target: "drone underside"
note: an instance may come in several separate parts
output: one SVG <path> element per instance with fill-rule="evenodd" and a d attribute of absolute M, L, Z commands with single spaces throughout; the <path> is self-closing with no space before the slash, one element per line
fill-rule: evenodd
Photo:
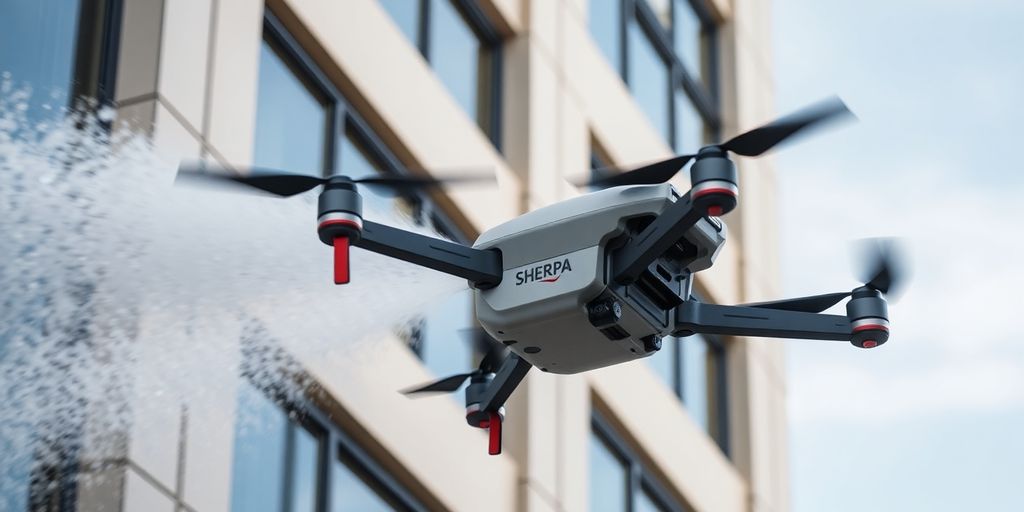
<path fill-rule="evenodd" d="M 466 392 L 466 421 L 472 426 L 490 430 L 489 453 L 500 454 L 505 402 L 533 365 L 547 372 L 571 374 L 650 356 L 660 349 L 663 336 L 683 337 L 699 333 L 738 336 L 813 339 L 847 341 L 860 348 L 874 348 L 888 341 L 889 327 L 885 295 L 894 286 L 896 270 L 888 247 L 879 246 L 870 279 L 851 291 L 746 305 L 717 305 L 696 301 L 691 293 L 694 274 L 711 267 L 726 240 L 726 226 L 716 218 L 735 209 L 739 195 L 737 171 L 728 154 L 756 157 L 809 127 L 850 114 L 843 103 L 835 98 L 689 155 L 681 155 L 625 172 L 597 171 L 599 177 L 586 185 L 608 189 L 584 195 L 525 214 L 483 233 L 472 248 L 364 220 L 357 185 L 402 192 L 438 186 L 444 181 L 419 175 L 393 175 L 354 179 L 343 176 L 317 177 L 254 169 L 241 175 L 209 174 L 202 168 L 181 168 L 179 176 L 239 184 L 287 197 L 321 186 L 318 210 L 318 236 L 335 250 L 335 283 L 349 282 L 349 246 L 358 247 L 467 279 L 474 291 L 478 321 L 495 342 L 483 342 L 485 356 L 476 370 L 452 376 L 405 392 L 453 392 L 470 379 Z M 666 183 L 691 161 L 691 189 L 682 195 Z M 849 296 L 845 315 L 822 314 Z"/>

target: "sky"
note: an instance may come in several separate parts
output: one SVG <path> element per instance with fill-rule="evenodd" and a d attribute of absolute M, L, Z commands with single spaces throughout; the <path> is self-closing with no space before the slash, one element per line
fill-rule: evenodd
<path fill-rule="evenodd" d="M 774 49 L 778 112 L 783 113 L 835 93 L 859 116 L 859 122 L 806 139 L 777 153 L 781 225 L 782 274 L 785 296 L 842 291 L 856 286 L 857 266 L 851 250 L 854 240 L 876 236 L 901 236 L 912 272 L 904 293 L 889 305 L 892 335 L 886 346 L 862 351 L 844 343 L 789 341 L 787 359 L 793 511 L 955 510 L 1024 511 L 1024 345 L 1020 341 L 1018 292 L 1024 285 L 1024 243 L 1019 236 L 1024 219 L 1024 166 L 1014 150 L 1020 147 L 1024 104 L 1024 2 L 1017 0 L 774 0 Z"/>

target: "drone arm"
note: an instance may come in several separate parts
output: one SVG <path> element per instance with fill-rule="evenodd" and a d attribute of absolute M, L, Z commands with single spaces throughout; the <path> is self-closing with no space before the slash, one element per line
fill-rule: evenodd
<path fill-rule="evenodd" d="M 459 244 L 418 234 L 370 221 L 363 221 L 361 239 L 353 242 L 354 246 L 446 273 L 468 279 L 475 287 L 486 288 L 496 286 L 502 279 L 502 265 L 500 252 L 496 250 L 479 250 Z"/>
<path fill-rule="evenodd" d="M 852 337 L 852 327 L 848 318 L 844 316 L 750 307 L 709 304 L 692 301 L 688 301 L 676 308 L 676 335 L 685 335 L 693 333 L 762 337 L 850 341 Z"/>
<path fill-rule="evenodd" d="M 683 237 L 703 216 L 694 207 L 689 193 L 687 193 L 657 216 L 655 220 L 613 255 L 613 281 L 622 284 L 628 284 L 637 280 L 653 261 L 663 254 Z"/>
<path fill-rule="evenodd" d="M 511 394 L 525 377 L 532 365 L 514 353 L 510 353 L 501 366 L 481 400 L 480 405 L 480 411 L 496 411 L 502 407 Z"/>

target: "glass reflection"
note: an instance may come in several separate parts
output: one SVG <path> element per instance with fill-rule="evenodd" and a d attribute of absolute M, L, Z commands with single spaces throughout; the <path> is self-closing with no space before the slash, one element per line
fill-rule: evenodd
<path fill-rule="evenodd" d="M 487 112 L 485 106 L 486 95 L 483 94 L 489 81 L 488 70 L 489 50 L 482 45 L 467 21 L 450 0 L 430 0 L 431 18 L 428 47 L 429 59 L 436 73 L 465 111 L 486 131 L 488 130 Z"/>
<path fill-rule="evenodd" d="M 382 168 L 360 140 L 358 136 L 350 127 L 340 139 L 340 153 L 336 172 L 352 178 L 361 178 L 381 174 Z M 359 191 L 363 200 L 364 217 L 372 219 L 394 210 L 394 200 L 369 187 L 360 187 Z"/>
<path fill-rule="evenodd" d="M 619 70 L 621 63 L 621 20 L 622 13 L 620 0 L 590 0 L 587 9 L 589 30 L 601 50 L 608 59 L 614 69 Z"/>
<path fill-rule="evenodd" d="M 675 148 L 677 152 L 684 153 L 695 152 L 706 143 L 706 131 L 703 119 L 689 97 L 683 89 L 677 89 L 675 96 L 675 113 L 676 117 L 675 136 Z"/>
<path fill-rule="evenodd" d="M 629 29 L 629 43 L 628 82 L 634 97 L 653 124 L 667 142 L 670 142 L 669 70 L 665 62 L 658 53 L 650 40 L 638 23 L 631 23 Z"/>
<path fill-rule="evenodd" d="M 681 341 L 683 369 L 682 379 L 683 383 L 683 394 L 682 399 L 692 417 L 707 431 L 709 430 L 709 406 L 708 399 L 709 391 L 708 366 L 709 362 L 707 341 L 698 334 L 684 339 Z"/>
<path fill-rule="evenodd" d="M 702 21 L 694 9 L 689 0 L 675 0 L 674 17 L 674 40 L 675 51 L 686 68 L 691 77 L 698 82 L 702 81 L 705 74 L 703 59 L 702 60 L 704 38 Z"/>
<path fill-rule="evenodd" d="M 616 457 L 602 439 L 593 432 L 590 437 L 589 458 L 589 504 L 591 512 L 620 512 L 627 509 L 628 472 L 623 462 Z"/>
<path fill-rule="evenodd" d="M 15 87 L 29 86 L 34 93 L 29 101 L 27 114 L 30 120 L 39 121 L 56 118 L 60 113 L 61 108 L 68 104 L 71 92 L 76 50 L 76 41 L 80 4 L 79 0 L 18 0 L 4 2 L 0 23 L 0 72 L 9 72 Z"/>
<path fill-rule="evenodd" d="M 296 426 L 292 429 L 294 437 L 294 445 L 291 499 L 291 507 L 290 512 L 315 512 L 317 500 L 317 479 L 320 462 L 320 439 L 303 427 Z"/>
<path fill-rule="evenodd" d="M 672 337 L 664 337 L 663 342 L 662 349 L 658 352 L 644 359 L 646 363 L 656 374 L 669 389 L 676 393 L 675 377 L 678 370 L 675 359 L 678 357 L 678 348 L 679 340 Z"/>
<path fill-rule="evenodd" d="M 284 412 L 250 384 L 246 382 L 241 385 L 239 393 L 239 418 L 236 424 L 231 496 L 231 511 L 236 512 L 276 512 L 282 503 L 284 478 L 286 435 L 288 420 Z"/>
<path fill-rule="evenodd" d="M 327 124 L 327 114 L 323 99 L 302 82 L 270 44 L 264 41 L 261 48 L 256 123 L 254 138 L 254 165 L 300 173 L 321 174 L 323 170 L 324 144 L 324 131 Z"/>
<path fill-rule="evenodd" d="M 388 512 L 395 509 L 389 504 L 362 479 L 354 471 L 349 465 L 340 460 L 336 460 L 332 463 L 331 492 L 331 512 Z"/>
<path fill-rule="evenodd" d="M 426 366 L 438 376 L 443 376 L 466 372 L 472 363 L 473 355 L 472 332 L 467 330 L 474 325 L 472 315 L 472 291 L 464 290 L 449 297 L 436 307 L 430 310 L 425 318 L 422 343 L 420 347 L 420 356 Z M 461 401 L 461 394 L 457 392 L 451 395 Z"/>

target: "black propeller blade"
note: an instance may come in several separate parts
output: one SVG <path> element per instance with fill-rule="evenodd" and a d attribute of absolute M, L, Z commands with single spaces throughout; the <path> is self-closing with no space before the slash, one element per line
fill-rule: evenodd
<path fill-rule="evenodd" d="M 403 391 L 403 393 L 408 395 L 412 394 L 430 392 L 454 392 L 461 386 L 466 379 L 478 373 L 475 370 L 474 372 L 455 375 L 441 379 L 423 386 Z"/>
<path fill-rule="evenodd" d="M 902 253 L 896 240 L 892 239 L 870 239 L 865 241 L 862 256 L 863 268 L 868 269 L 864 286 L 878 291 L 887 296 L 897 294 L 900 285 L 905 279 L 905 275 Z M 761 308 L 814 313 L 821 313 L 854 293 L 851 291 L 826 294 L 767 302 L 749 304 L 745 306 Z"/>
<path fill-rule="evenodd" d="M 845 298 L 851 295 L 852 292 L 841 292 L 775 301 L 758 303 L 746 304 L 745 306 L 769 309 L 804 312 L 811 312 L 818 313 L 826 310 L 838 303 Z"/>
<path fill-rule="evenodd" d="M 770 123 L 736 136 L 724 143 L 718 145 L 721 149 L 748 157 L 760 156 L 793 136 L 814 126 L 848 117 L 853 117 L 852 113 L 838 97 L 833 97 L 802 109 Z M 632 170 L 620 171 L 615 168 L 604 168 L 593 171 L 597 177 L 581 185 L 601 188 L 626 185 L 653 184 L 666 182 L 682 169 L 695 155 L 679 155 L 666 160 L 648 164 Z"/>
<path fill-rule="evenodd" d="M 721 148 L 739 155 L 751 157 L 759 156 L 800 132 L 813 126 L 823 124 L 829 121 L 836 121 L 853 115 L 844 102 L 837 97 L 833 97 L 804 108 L 765 125 L 736 136 L 721 145 Z"/>
<path fill-rule="evenodd" d="M 289 197 L 312 189 L 328 182 L 329 178 L 288 173 L 278 170 L 255 167 L 242 170 L 241 174 L 234 175 L 223 172 L 211 172 L 199 164 L 189 164 L 183 163 L 179 166 L 178 179 L 201 181 L 211 183 L 233 183 L 252 187 L 282 197 Z M 351 182 L 364 185 L 379 191 L 398 193 L 405 193 L 432 188 L 445 184 L 487 181 L 493 181 L 493 177 L 481 176 L 460 176 L 440 178 L 416 175 L 382 175 L 354 179 L 350 179 Z"/>
<path fill-rule="evenodd" d="M 508 350 L 492 340 L 482 328 L 463 329 L 460 333 L 465 337 L 471 337 L 471 341 L 476 350 L 484 354 L 476 370 L 468 373 L 458 374 L 440 379 L 431 383 L 402 391 L 403 394 L 410 395 L 421 393 L 440 392 L 454 392 L 470 377 L 487 375 L 497 372 Z"/>

